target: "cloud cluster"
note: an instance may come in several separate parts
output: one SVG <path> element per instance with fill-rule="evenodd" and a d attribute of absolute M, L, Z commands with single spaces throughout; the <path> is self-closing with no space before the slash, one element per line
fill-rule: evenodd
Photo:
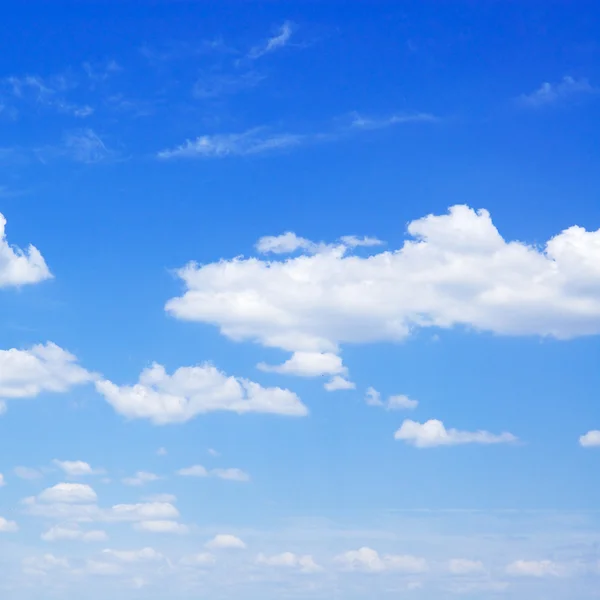
<path fill-rule="evenodd" d="M 367 547 L 361 547 L 360 549 L 345 552 L 336 557 L 336 561 L 343 569 L 351 571 L 360 571 L 376 573 L 387 571 L 396 571 L 406 573 L 421 573 L 428 570 L 427 561 L 422 558 L 409 555 L 392 555 L 390 554 L 382 556 L 374 549 Z"/>

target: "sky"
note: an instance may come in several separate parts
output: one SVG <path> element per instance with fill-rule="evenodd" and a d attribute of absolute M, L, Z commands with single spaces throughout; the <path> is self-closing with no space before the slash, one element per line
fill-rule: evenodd
<path fill-rule="evenodd" d="M 600 410 L 598 406 L 600 334 L 600 8 L 589 2 L 171 2 L 16 2 L 2 14 L 0 64 L 0 595 L 13 599 L 216 600 L 447 598 L 566 600 L 600 597 Z"/>

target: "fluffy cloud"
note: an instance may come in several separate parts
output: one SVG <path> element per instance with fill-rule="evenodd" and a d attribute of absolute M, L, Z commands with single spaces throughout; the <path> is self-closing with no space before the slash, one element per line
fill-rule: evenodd
<path fill-rule="evenodd" d="M 356 255 L 346 244 L 321 245 L 299 256 L 279 258 L 236 258 L 200 265 L 192 262 L 177 271 L 186 288 L 182 296 L 168 300 L 165 310 L 178 319 L 215 324 L 225 336 L 237 341 L 247 340 L 293 352 L 338 353 L 340 344 L 401 341 L 417 329 L 463 327 L 505 335 L 540 335 L 563 339 L 600 333 L 600 232 L 573 226 L 561 232 L 540 247 L 503 239 L 485 210 L 476 211 L 466 206 L 452 206 L 446 215 L 429 215 L 408 224 L 409 238 L 396 250 L 379 252 L 365 257 Z M 300 250 L 308 245 L 303 240 Z"/>
<path fill-rule="evenodd" d="M 480 561 L 477 561 L 465 559 L 451 559 L 448 563 L 448 570 L 451 574 L 458 575 L 467 575 L 481 573 L 485 572 L 484 564 Z"/>
<path fill-rule="evenodd" d="M 182 534 L 186 534 L 189 530 L 187 526 L 172 520 L 154 520 L 152 521 L 142 521 L 134 524 L 135 529 L 146 532 L 155 533 Z"/>
<path fill-rule="evenodd" d="M 533 561 L 519 560 L 508 565 L 506 571 L 509 575 L 527 577 L 534 577 L 538 578 L 550 576 L 557 577 L 567 575 L 567 570 L 564 565 L 550 560 Z"/>
<path fill-rule="evenodd" d="M 331 375 L 346 374 L 346 369 L 342 363 L 342 359 L 337 355 L 333 353 L 305 352 L 295 352 L 290 359 L 280 365 L 271 366 L 263 363 L 259 363 L 258 368 L 264 371 L 307 377 L 315 377 L 325 375 Z"/>
<path fill-rule="evenodd" d="M 429 420 L 423 424 L 407 419 L 395 433 L 394 439 L 404 441 L 419 448 L 433 447 L 437 446 L 467 444 L 471 443 L 484 444 L 512 443 L 518 440 L 512 433 L 493 434 L 482 430 L 474 432 L 462 431 L 455 429 L 446 429 L 440 420 Z"/>
<path fill-rule="evenodd" d="M 89 475 L 92 475 L 98 472 L 93 469 L 89 464 L 83 461 L 61 461 L 56 459 L 52 462 L 63 471 L 67 475 L 74 477 Z"/>
<path fill-rule="evenodd" d="M 330 381 L 324 384 L 324 388 L 328 391 L 350 390 L 356 388 L 355 383 L 339 375 L 335 375 Z"/>
<path fill-rule="evenodd" d="M 523 106 L 531 108 L 539 108 L 545 106 L 554 105 L 582 95 L 597 94 L 599 90 L 595 88 L 585 79 L 576 79 L 570 76 L 566 76 L 559 82 L 555 83 L 545 82 L 536 90 L 529 94 L 522 95 L 519 99 L 519 103 Z"/>
<path fill-rule="evenodd" d="M 40 536 L 42 540 L 48 542 L 52 542 L 65 540 L 89 542 L 98 542 L 105 541 L 109 538 L 105 531 L 101 530 L 97 530 L 83 531 L 76 526 L 72 525 L 66 526 L 58 525 L 51 528 Z"/>
<path fill-rule="evenodd" d="M 97 496 L 94 490 L 89 485 L 74 483 L 60 483 L 44 490 L 39 494 L 38 499 L 42 502 L 47 503 L 82 504 L 93 503 L 97 501 Z"/>
<path fill-rule="evenodd" d="M 146 547 L 139 550 L 121 550 L 107 549 L 103 550 L 103 554 L 125 563 L 131 563 L 162 560 L 164 558 L 162 554 L 150 547 Z"/>
<path fill-rule="evenodd" d="M 123 478 L 122 481 L 125 485 L 134 486 L 140 486 L 146 483 L 152 482 L 160 479 L 156 474 L 149 472 L 142 471 L 138 471 L 134 476 L 130 477 Z"/>
<path fill-rule="evenodd" d="M 1 212 L 0 215 L 0 287 L 17 286 L 37 283 L 52 277 L 44 259 L 38 249 L 31 245 L 24 251 L 17 247 L 11 246 L 6 239 L 5 227 L 7 220 Z"/>
<path fill-rule="evenodd" d="M 336 562 L 341 565 L 344 569 L 352 571 L 360 571 L 376 573 L 386 571 L 395 571 L 407 573 L 421 573 L 429 569 L 425 559 L 408 555 L 390 555 L 380 556 L 378 552 L 368 547 L 363 547 L 357 550 L 348 551 L 336 557 Z"/>
<path fill-rule="evenodd" d="M 28 350 L 11 349 L 7 350 L 0 350 L 0 399 L 33 398 L 44 392 L 65 392 L 74 386 L 86 383 L 92 380 L 95 376 L 77 364 L 76 357 L 51 342 L 37 345 Z"/>
<path fill-rule="evenodd" d="M 246 548 L 246 544 L 239 538 L 233 535 L 229 534 L 217 534 L 214 538 L 208 541 L 205 546 L 210 549 L 242 549 Z"/>
<path fill-rule="evenodd" d="M 194 477 L 215 477 L 226 480 L 242 482 L 246 482 L 250 481 L 250 476 L 242 470 L 237 468 L 217 468 L 209 471 L 204 467 L 200 465 L 195 465 L 190 467 L 181 469 L 177 471 L 177 474 L 181 476 Z"/>
<path fill-rule="evenodd" d="M 8 520 L 0 516 L 0 533 L 10 533 L 18 531 L 18 526 L 16 522 Z"/>
<path fill-rule="evenodd" d="M 186 556 L 181 559 L 181 564 L 188 566 L 193 566 L 204 567 L 213 565 L 216 563 L 216 559 L 214 555 L 207 552 Z"/>
<path fill-rule="evenodd" d="M 97 381 L 96 387 L 117 412 L 129 418 L 146 418 L 157 424 L 184 422 L 200 414 L 216 411 L 229 411 L 241 414 L 253 412 L 258 413 L 269 413 L 290 416 L 305 416 L 308 411 L 297 396 L 289 390 L 278 388 L 265 388 L 254 382 L 226 375 L 210 364 L 206 364 L 193 367 L 181 367 L 170 376 L 161 365 L 155 364 L 142 372 L 138 383 L 132 386 L 118 386 L 107 380 Z"/>
<path fill-rule="evenodd" d="M 381 399 L 381 395 L 377 390 L 372 387 L 369 387 L 366 392 L 365 399 L 367 405 L 385 408 L 387 410 L 408 410 L 416 408 L 418 405 L 418 401 L 411 399 L 404 395 L 394 395 L 389 397 L 385 402 Z"/>
<path fill-rule="evenodd" d="M 70 569 L 70 564 L 66 558 L 58 557 L 52 554 L 48 553 L 41 556 L 31 556 L 23 559 L 22 563 L 23 573 L 30 575 L 44 575 L 50 571 L 58 569 Z"/>
<path fill-rule="evenodd" d="M 593 447 L 600 446 L 600 430 L 591 430 L 579 438 L 579 442 L 582 447 Z"/>
<path fill-rule="evenodd" d="M 317 564 L 311 555 L 299 555 L 289 552 L 268 556 L 261 553 L 256 556 L 256 564 L 271 567 L 280 568 L 290 568 L 297 569 L 303 573 L 314 573 L 322 571 L 322 567 Z"/>

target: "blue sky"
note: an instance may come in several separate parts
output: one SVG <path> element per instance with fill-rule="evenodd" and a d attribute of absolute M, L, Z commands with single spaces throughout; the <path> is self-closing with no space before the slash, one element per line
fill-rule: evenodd
<path fill-rule="evenodd" d="M 598 356 L 600 327 L 600 155 L 597 146 L 600 99 L 600 13 L 593 3 L 342 3 L 58 2 L 13 6 L 3 14 L 0 93 L 0 590 L 14 600 L 91 598 L 144 599 L 406 598 L 459 597 L 560 600 L 597 597 L 600 572 Z"/>

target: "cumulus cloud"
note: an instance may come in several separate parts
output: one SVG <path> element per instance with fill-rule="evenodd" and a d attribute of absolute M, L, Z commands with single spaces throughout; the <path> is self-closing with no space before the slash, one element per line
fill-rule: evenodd
<path fill-rule="evenodd" d="M 442 422 L 438 420 L 429 420 L 423 424 L 407 419 L 395 433 L 395 439 L 400 440 L 420 448 L 424 448 L 447 445 L 474 444 L 487 444 L 510 443 L 516 442 L 517 438 L 513 434 L 505 432 L 500 434 L 493 434 L 483 430 L 471 432 L 454 429 L 446 429 Z"/>
<path fill-rule="evenodd" d="M 341 357 L 334 353 L 304 352 L 295 352 L 290 359 L 280 365 L 275 366 L 259 363 L 258 368 L 264 371 L 307 377 L 316 377 L 324 375 L 342 375 L 346 373 L 347 369 L 343 366 Z"/>
<path fill-rule="evenodd" d="M 28 575 L 44 575 L 50 571 L 70 568 L 70 562 L 65 558 L 48 553 L 41 556 L 33 556 L 25 557 L 22 562 L 22 568 L 24 573 Z"/>
<path fill-rule="evenodd" d="M 314 558 L 310 555 L 298 555 L 291 552 L 286 552 L 269 556 L 262 553 L 258 554 L 255 560 L 256 564 L 269 567 L 297 569 L 302 573 L 315 573 L 320 572 L 324 569 L 315 562 Z"/>
<path fill-rule="evenodd" d="M 570 76 L 565 76 L 562 80 L 556 83 L 544 82 L 538 89 L 531 93 L 520 96 L 518 100 L 522 106 L 530 108 L 539 108 L 544 106 L 555 105 L 583 95 L 597 94 L 599 90 L 591 85 L 587 79 L 576 79 Z"/>
<path fill-rule="evenodd" d="M 397 249 L 358 257 L 346 244 L 318 244 L 298 256 L 235 258 L 201 265 L 191 262 L 176 272 L 186 287 L 182 296 L 169 299 L 165 310 L 175 318 L 217 325 L 222 334 L 235 341 L 251 341 L 292 352 L 339 353 L 340 344 L 402 341 L 420 328 L 447 328 L 458 327 L 504 335 L 522 336 L 533 335 L 565 339 L 600 333 L 600 231 L 588 231 L 576 225 L 559 233 L 540 246 L 502 239 L 488 212 L 458 205 L 442 215 L 429 215 L 408 224 L 409 238 Z"/>
<path fill-rule="evenodd" d="M 153 521 L 142 521 L 134 524 L 134 528 L 139 531 L 154 533 L 179 534 L 186 534 L 190 531 L 187 526 L 172 520 L 155 520 Z"/>
<path fill-rule="evenodd" d="M 242 482 L 246 482 L 250 481 L 250 475 L 238 468 L 217 468 L 209 470 L 201 465 L 194 465 L 190 467 L 179 469 L 176 473 L 181 476 L 192 477 L 214 477 L 226 480 Z"/>
<path fill-rule="evenodd" d="M 280 388 L 265 388 L 249 380 L 228 376 L 210 364 L 205 364 L 193 367 L 181 367 L 171 375 L 167 374 L 163 366 L 155 364 L 142 372 L 138 383 L 132 386 L 119 386 L 107 380 L 97 381 L 96 388 L 118 413 L 130 418 L 146 418 L 159 425 L 185 422 L 200 414 L 217 411 L 231 411 L 239 414 L 250 413 L 269 413 L 290 416 L 304 416 L 309 412 L 294 392 Z"/>
<path fill-rule="evenodd" d="M 19 350 L 14 348 L 7 350 L 0 350 L 0 399 L 33 398 L 44 392 L 66 392 L 72 387 L 86 383 L 94 379 L 94 375 L 77 364 L 77 358 L 55 344 L 49 343 L 37 345 L 28 350 Z"/>
<path fill-rule="evenodd" d="M 41 540 L 48 542 L 62 541 L 65 540 L 72 541 L 95 542 L 100 542 L 105 541 L 109 538 L 105 531 L 101 530 L 96 530 L 84 531 L 78 528 L 77 524 L 69 524 L 67 525 L 58 525 L 52 527 L 41 535 Z"/>
<path fill-rule="evenodd" d="M 245 549 L 246 545 L 241 539 L 233 535 L 229 534 L 217 534 L 214 538 L 208 541 L 205 546 L 210 549 Z"/>
<path fill-rule="evenodd" d="M 329 381 L 324 384 L 324 388 L 328 391 L 351 390 L 356 388 L 356 384 L 353 382 L 339 375 L 335 375 Z"/>
<path fill-rule="evenodd" d="M 315 243 L 305 238 L 297 236 L 294 232 L 287 232 L 277 236 L 265 236 L 259 239 L 256 245 L 256 250 L 262 254 L 289 254 L 299 250 L 310 251 L 308 252 L 316 251 L 318 247 Z"/>
<path fill-rule="evenodd" d="M 81 461 L 61 461 L 56 459 L 52 462 L 63 471 L 67 475 L 74 477 L 92 475 L 100 472 L 93 469 L 87 462 Z"/>
<path fill-rule="evenodd" d="M 42 502 L 47 503 L 83 504 L 96 502 L 97 496 L 94 490 L 89 485 L 76 483 L 59 483 L 52 487 L 45 489 L 38 495 L 38 499 Z"/>
<path fill-rule="evenodd" d="M 18 531 L 18 526 L 16 522 L 8 520 L 4 517 L 0 517 L 0 533 L 10 533 Z"/>
<path fill-rule="evenodd" d="M 579 437 L 579 442 L 582 447 L 595 447 L 600 446 L 600 430 L 592 430 Z"/>
<path fill-rule="evenodd" d="M 146 547 L 139 550 L 124 550 L 106 549 L 102 551 L 104 555 L 115 559 L 122 562 L 128 563 L 149 562 L 162 560 L 165 558 L 161 553 L 150 547 Z"/>
<path fill-rule="evenodd" d="M 214 555 L 208 552 L 204 552 L 191 555 L 185 556 L 181 559 L 181 564 L 188 566 L 205 567 L 213 565 L 216 563 L 216 559 Z"/>
<path fill-rule="evenodd" d="M 146 483 L 152 482 L 160 479 L 159 476 L 153 473 L 144 471 L 138 471 L 134 476 L 130 477 L 123 478 L 122 481 L 125 485 L 134 486 L 140 486 Z"/>
<path fill-rule="evenodd" d="M 376 551 L 368 547 L 363 547 L 357 550 L 348 551 L 337 556 L 335 560 L 343 569 L 351 571 L 357 571 L 370 572 L 374 573 L 388 571 L 395 571 L 407 573 L 421 573 L 428 570 L 428 566 L 425 559 L 408 555 L 386 555 L 382 556 Z"/>
<path fill-rule="evenodd" d="M 369 387 L 366 392 L 365 397 L 366 404 L 370 406 L 381 407 L 387 410 L 408 410 L 416 408 L 418 405 L 418 401 L 411 399 L 407 396 L 403 395 L 395 395 L 391 396 L 385 401 L 382 400 L 381 395 L 377 390 L 372 387 Z"/>
<path fill-rule="evenodd" d="M 485 572 L 485 568 L 482 562 L 466 559 L 451 559 L 448 563 L 447 567 L 449 572 L 454 575 L 470 575 Z"/>
<path fill-rule="evenodd" d="M 506 569 L 507 574 L 514 576 L 543 578 L 541 577 L 557 577 L 566 575 L 568 571 L 564 565 L 550 560 L 533 561 L 519 560 L 508 565 Z"/>
<path fill-rule="evenodd" d="M 0 287 L 19 286 L 29 284 L 35 284 L 53 277 L 43 257 L 37 248 L 31 245 L 24 251 L 17 247 L 10 245 L 6 238 L 6 234 L 5 229 L 7 221 L 3 214 L 0 212 Z"/>

